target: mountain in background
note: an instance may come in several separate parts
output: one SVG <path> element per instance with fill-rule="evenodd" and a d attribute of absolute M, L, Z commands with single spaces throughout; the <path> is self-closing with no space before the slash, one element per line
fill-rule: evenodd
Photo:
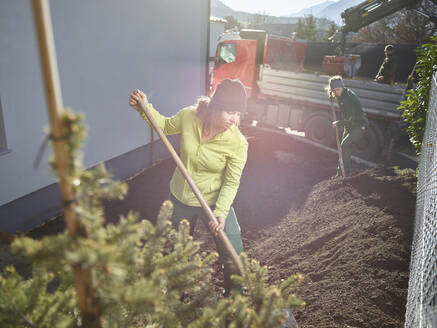
<path fill-rule="evenodd" d="M 318 18 L 325 18 L 334 21 L 338 24 L 342 24 L 341 13 L 346 9 L 355 6 L 364 1 L 362 0 L 343 0 L 335 1 L 329 0 L 324 2 L 304 9 L 296 13 L 288 15 L 291 17 L 304 17 L 308 15 L 312 15 Z"/>
<path fill-rule="evenodd" d="M 327 18 L 334 21 L 338 24 L 342 24 L 341 13 L 346 9 L 355 6 L 364 1 L 362 0 L 341 0 L 339 1 L 331 4 L 326 7 L 322 10 L 316 15 L 314 16 L 321 18 Z"/>
<path fill-rule="evenodd" d="M 302 10 L 297 13 L 291 14 L 284 13 L 284 15 L 280 17 L 274 16 L 268 16 L 272 23 L 295 24 L 299 18 L 304 17 L 310 14 L 318 18 L 325 18 L 334 21 L 338 24 L 342 24 L 341 12 L 350 7 L 355 6 L 364 0 L 342 0 L 336 1 L 328 0 L 323 3 L 308 7 Z M 227 16 L 232 16 L 241 22 L 251 22 L 257 14 L 247 13 L 248 12 L 235 11 L 221 2 L 220 0 L 211 0 L 211 15 L 217 17 L 224 18 Z M 259 14 L 263 14 L 261 10 Z"/>
<path fill-rule="evenodd" d="M 232 15 L 233 12 L 235 12 L 234 10 L 218 0 L 211 0 L 211 12 L 212 16 L 224 18 L 223 16 L 228 16 Z"/>
<path fill-rule="evenodd" d="M 330 5 L 336 3 L 333 1 L 325 1 L 325 2 L 306 8 L 299 11 L 299 12 L 288 15 L 288 16 L 293 17 L 303 17 L 309 15 L 317 16 L 317 15 L 327 7 Z"/>
<path fill-rule="evenodd" d="M 211 16 L 222 18 L 224 18 L 228 16 L 232 16 L 236 18 L 239 22 L 244 23 L 249 23 L 255 20 L 255 16 L 264 15 L 261 11 L 257 14 L 239 11 L 236 11 L 224 4 L 219 0 L 211 0 Z M 279 24 L 295 24 L 299 18 L 296 17 L 291 17 L 283 16 L 279 17 L 277 16 L 265 15 L 269 22 Z"/>

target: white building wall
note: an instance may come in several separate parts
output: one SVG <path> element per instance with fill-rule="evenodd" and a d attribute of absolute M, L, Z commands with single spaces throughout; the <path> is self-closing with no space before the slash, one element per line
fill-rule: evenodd
<path fill-rule="evenodd" d="M 186 0 L 182 1 L 166 0 L 153 1 L 135 0 L 54 0 L 50 2 L 64 106 L 85 114 L 88 133 L 84 156 L 87 167 L 106 161 L 133 150 L 150 142 L 150 131 L 135 111 L 128 108 L 128 97 L 131 90 L 141 88 L 149 95 L 149 99 L 164 115 L 171 115 L 184 106 L 194 103 L 198 96 L 205 93 L 207 58 L 207 27 L 209 16 L 209 0 Z M 47 163 L 51 150 L 47 150 L 39 169 L 35 170 L 32 165 L 44 136 L 43 128 L 49 125 L 31 5 L 31 0 L 0 0 L 0 98 L 8 152 L 0 148 L 0 206 L 11 202 L 54 183 L 55 179 L 50 175 Z M 22 220 L 0 215 L 0 231 L 6 220 Z"/>

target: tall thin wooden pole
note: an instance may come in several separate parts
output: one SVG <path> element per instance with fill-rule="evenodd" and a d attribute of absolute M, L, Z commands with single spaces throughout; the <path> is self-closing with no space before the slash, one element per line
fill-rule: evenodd
<path fill-rule="evenodd" d="M 74 201 L 75 197 L 73 186 L 68 178 L 69 170 L 71 166 L 66 140 L 62 134 L 62 125 L 60 114 L 63 110 L 63 106 L 54 41 L 49 4 L 47 0 L 33 0 L 33 10 L 38 40 L 42 70 L 44 78 L 47 103 L 51 129 L 51 134 L 54 144 L 54 148 L 58 172 L 59 183 L 64 204 L 64 215 L 68 231 L 71 237 L 76 238 L 79 233 L 79 229 L 78 219 L 75 210 L 76 205 Z M 82 270 L 79 266 L 74 269 L 76 287 L 78 295 L 80 309 L 82 314 L 85 327 L 100 327 L 99 318 L 99 311 L 93 296 L 93 289 L 92 276 L 90 272 Z"/>
<path fill-rule="evenodd" d="M 154 129 L 151 129 L 151 162 L 153 166 L 154 164 L 154 142 L 155 144 L 154 139 Z"/>
<path fill-rule="evenodd" d="M 176 152 L 166 136 L 148 109 L 146 104 L 144 100 L 139 101 L 140 110 L 144 112 L 147 117 L 153 128 L 157 133 L 168 150 L 179 169 L 191 188 L 196 197 L 199 201 L 202 207 L 209 219 L 217 225 L 218 225 L 218 221 L 214 215 L 211 209 L 205 200 L 203 196 L 193 180 L 189 174 L 183 163 Z M 233 246 L 227 236 L 223 230 L 218 230 L 218 236 L 224 245 L 225 248 L 241 275 L 243 273 L 242 264 L 240 259 Z"/>
<path fill-rule="evenodd" d="M 336 125 L 335 127 L 336 133 L 336 141 L 339 158 L 339 163 L 341 172 L 343 177 L 345 177 L 345 172 L 343 158 L 339 133 L 339 129 Z M 332 116 L 333 114 L 333 120 L 336 121 L 336 112 L 334 106 L 332 97 L 331 99 L 330 97 Z"/>

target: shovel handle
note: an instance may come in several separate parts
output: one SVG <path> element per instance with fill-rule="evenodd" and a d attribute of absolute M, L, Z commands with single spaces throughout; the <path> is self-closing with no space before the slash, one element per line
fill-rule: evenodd
<path fill-rule="evenodd" d="M 345 177 L 345 171 L 344 166 L 342 153 L 340 140 L 338 128 L 339 127 L 335 126 L 336 134 L 336 138 L 337 148 L 339 156 L 339 161 L 340 167 L 343 177 Z M 332 116 L 333 114 L 333 120 L 336 121 L 336 112 L 334 106 L 332 97 L 331 99 L 330 97 Z"/>
<path fill-rule="evenodd" d="M 140 109 L 146 116 L 154 130 L 155 130 L 170 153 L 177 166 L 186 180 L 202 207 L 208 217 L 215 225 L 219 224 L 209 205 L 208 205 L 203 196 L 188 172 L 180 158 L 164 133 L 147 107 L 146 103 L 142 98 L 138 102 Z M 233 262 L 241 275 L 243 274 L 242 264 L 240 259 L 229 239 L 223 230 L 219 230 L 217 233 L 219 238 L 224 245 Z"/>

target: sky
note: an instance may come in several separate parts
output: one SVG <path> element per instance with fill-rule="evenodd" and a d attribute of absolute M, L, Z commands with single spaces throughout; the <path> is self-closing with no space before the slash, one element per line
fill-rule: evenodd
<path fill-rule="evenodd" d="M 307 8 L 320 3 L 324 2 L 326 0 L 222 0 L 220 1 L 233 9 L 238 11 L 242 11 L 254 13 L 260 13 L 272 15 L 277 16 L 285 16 L 299 11 L 302 9 Z"/>

